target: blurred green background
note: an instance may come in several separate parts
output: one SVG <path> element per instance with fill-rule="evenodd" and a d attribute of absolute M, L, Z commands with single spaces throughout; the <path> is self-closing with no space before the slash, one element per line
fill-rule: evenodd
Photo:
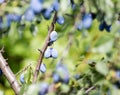
<path fill-rule="evenodd" d="M 46 65 L 47 70 L 45 74 L 46 75 L 40 74 L 42 76 L 40 77 L 50 75 L 55 68 L 56 64 L 60 61 L 61 57 L 64 57 L 63 64 L 67 65 L 68 68 L 70 72 L 70 76 L 72 76 L 77 73 L 78 73 L 82 74 L 87 72 L 90 68 L 88 64 L 84 64 L 86 63 L 93 62 L 93 61 L 97 62 L 101 60 L 103 58 L 113 63 L 110 63 L 116 68 L 120 68 L 120 53 L 119 49 L 120 45 L 120 34 L 118 31 L 119 27 L 114 23 L 113 24 L 112 29 L 110 33 L 105 31 L 99 31 L 99 26 L 100 22 L 99 22 L 95 19 L 90 29 L 81 31 L 79 31 L 75 29 L 72 35 L 71 45 L 70 47 L 66 49 L 67 44 L 68 46 L 69 40 L 69 32 L 74 28 L 73 24 L 69 23 L 69 20 L 67 20 L 67 16 L 65 16 L 66 20 L 65 19 L 65 24 L 62 25 L 56 24 L 55 29 L 57 31 L 58 35 L 58 40 L 54 43 L 52 47 L 56 49 L 58 52 L 58 58 L 56 59 L 43 59 L 43 63 L 47 64 Z M 38 49 L 41 49 L 44 44 L 45 40 L 48 30 L 48 26 L 50 26 L 52 19 L 52 17 L 50 20 L 46 20 L 42 17 L 41 23 L 39 24 L 35 24 L 38 29 L 35 36 L 30 30 L 30 23 L 26 21 L 26 26 L 22 31 L 22 35 L 17 28 L 17 23 L 12 23 L 11 26 L 10 31 L 6 34 L 3 35 L 0 39 L 0 48 L 4 47 L 5 52 L 3 54 L 4 58 L 8 59 L 7 62 L 8 62 L 10 67 L 14 74 L 16 74 L 17 79 L 20 83 L 19 78 L 20 74 L 23 72 L 26 72 L 26 70 L 24 71 L 24 68 L 30 65 L 33 69 L 33 71 L 37 61 L 40 53 L 39 53 Z M 14 95 L 14 93 L 11 88 L 6 78 L 5 78 L 4 75 L 0 76 L 0 95 L 3 93 L 6 95 Z M 115 70 L 113 69 L 109 69 L 110 74 L 105 78 L 109 80 L 109 75 L 110 77 L 114 76 Z M 98 65 L 98 71 L 104 75 L 108 71 L 104 71 L 102 67 L 100 69 L 101 63 L 99 67 Z M 13 3 L 10 3 L 11 8 L 12 10 L 12 6 L 17 6 L 17 1 L 10 1 Z M 49 78 L 45 79 L 48 81 L 49 80 L 50 82 Z M 23 7 L 27 7 L 29 5 L 25 4 L 27 5 Z M 3 7 L 1 6 L 0 6 L 1 9 Z M 111 74 L 112 71 L 112 76 Z M 115 94 L 118 95 L 120 94 Z"/>

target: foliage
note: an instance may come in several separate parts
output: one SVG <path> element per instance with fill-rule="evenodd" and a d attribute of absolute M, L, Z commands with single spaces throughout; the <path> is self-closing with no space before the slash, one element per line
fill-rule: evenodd
<path fill-rule="evenodd" d="M 47 95 L 120 95 L 120 53 L 119 49 L 120 45 L 120 0 L 16 0 L 8 1 L 0 0 L 0 45 L 1 49 L 4 45 L 5 51 L 3 54 L 5 58 L 8 58 L 7 62 L 8 62 L 10 67 L 16 76 L 17 79 L 21 85 L 21 89 L 20 94 L 23 95 L 24 92 L 27 95 L 46 95 L 43 93 L 47 93 Z M 45 53 L 43 60 L 42 68 L 40 68 L 39 75 L 37 79 L 37 84 L 32 84 L 33 76 L 38 59 L 40 53 L 36 50 L 38 49 L 40 50 L 45 42 L 46 35 L 52 21 L 53 16 L 56 10 L 58 12 L 54 32 L 57 34 L 51 34 L 50 38 L 51 42 Z M 0 69 L 0 95 L 3 93 L 6 95 L 15 95 L 11 88 L 7 80 L 2 73 Z M 53 51 L 56 51 L 55 55 Z"/>

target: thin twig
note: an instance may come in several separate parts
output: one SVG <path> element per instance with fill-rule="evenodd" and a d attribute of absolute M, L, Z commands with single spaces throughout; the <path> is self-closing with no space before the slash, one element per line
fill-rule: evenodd
<path fill-rule="evenodd" d="M 42 53 L 42 50 L 38 49 L 39 52 Z"/>
<path fill-rule="evenodd" d="M 74 41 L 73 42 L 74 38 L 73 40 L 74 33 L 76 30 L 76 22 L 80 19 L 81 15 L 81 13 L 80 15 L 81 11 L 80 9 L 80 13 L 75 16 L 74 19 L 75 19 L 73 25 L 73 26 L 70 31 L 68 35 L 68 39 L 69 39 L 67 44 L 65 48 L 59 61 L 58 62 L 58 63 L 62 63 L 62 62 L 64 58 L 68 53 L 70 48 L 72 45 Z"/>
<path fill-rule="evenodd" d="M 85 91 L 85 94 L 88 94 L 91 90 L 95 89 L 96 86 L 93 86 L 89 88 Z"/>
<path fill-rule="evenodd" d="M 18 82 L 15 77 L 15 76 L 10 68 L 8 64 L 2 55 L 0 51 L 0 67 L 3 73 L 7 79 L 14 91 L 16 95 L 19 95 L 20 87 L 19 83 Z M 2 49 L 2 51 L 3 51 L 3 50 Z"/>
<path fill-rule="evenodd" d="M 44 53 L 47 48 L 49 43 L 49 39 L 50 33 L 54 30 L 54 26 L 56 22 L 57 14 L 57 12 L 55 12 L 53 19 L 53 20 L 50 27 L 48 31 L 48 34 L 46 38 L 45 43 L 41 51 L 38 62 L 36 66 L 35 72 L 34 73 L 33 82 L 34 84 L 37 80 L 38 75 L 40 66 L 42 62 L 44 55 Z"/>
<path fill-rule="evenodd" d="M 2 53 L 4 53 L 4 45 L 0 51 Z"/>
<path fill-rule="evenodd" d="M 70 34 L 68 39 L 69 39 L 67 44 L 64 50 L 63 51 L 62 55 L 59 61 L 59 63 L 63 63 L 62 62 L 64 58 L 68 53 L 69 50 L 71 46 L 73 41 L 73 37 L 72 36 L 74 35 Z"/>
<path fill-rule="evenodd" d="M 32 64 L 30 63 L 29 65 L 25 67 L 20 71 L 16 74 L 15 75 L 16 77 L 23 72 L 27 70 L 29 69 L 27 68 L 30 68 Z"/>

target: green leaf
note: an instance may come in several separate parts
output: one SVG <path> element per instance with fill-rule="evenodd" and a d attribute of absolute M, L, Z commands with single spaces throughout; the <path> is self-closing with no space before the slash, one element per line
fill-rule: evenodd
<path fill-rule="evenodd" d="M 5 95 L 2 93 L 4 92 L 0 90 L 0 95 Z"/>
<path fill-rule="evenodd" d="M 96 70 L 100 73 L 105 76 L 107 75 L 109 71 L 106 63 L 104 62 L 98 62 L 96 65 Z"/>
<path fill-rule="evenodd" d="M 113 85 L 109 91 L 110 94 L 111 92 L 111 95 L 120 95 L 117 93 L 120 93 L 120 91 L 114 86 Z"/>
<path fill-rule="evenodd" d="M 31 85 L 30 85 L 25 93 L 25 95 L 38 95 L 39 89 L 39 84 L 33 84 Z"/>
<path fill-rule="evenodd" d="M 20 95 L 24 95 L 22 94 L 27 90 L 28 86 L 29 85 L 25 84 L 21 87 L 20 91 Z"/>
<path fill-rule="evenodd" d="M 112 48 L 113 44 L 113 40 L 111 40 L 97 47 L 92 49 L 93 52 L 101 53 L 105 53 L 109 52 Z"/>
<path fill-rule="evenodd" d="M 64 84 L 62 84 L 61 87 L 61 89 L 63 93 L 67 93 L 70 89 L 70 87 L 68 85 Z"/>
<path fill-rule="evenodd" d="M 82 89 L 78 91 L 77 94 L 78 95 L 84 95 L 84 90 Z"/>

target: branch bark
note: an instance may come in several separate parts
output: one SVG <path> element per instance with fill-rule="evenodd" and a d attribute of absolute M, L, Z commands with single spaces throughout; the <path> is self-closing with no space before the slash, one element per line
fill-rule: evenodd
<path fill-rule="evenodd" d="M 34 83 L 38 80 L 37 79 L 39 73 L 39 69 L 41 65 L 44 55 L 44 53 L 48 46 L 50 37 L 49 37 L 51 32 L 53 31 L 55 26 L 54 26 L 56 22 L 57 14 L 57 12 L 55 12 L 53 19 L 53 20 L 50 27 L 48 31 L 48 34 L 46 38 L 45 43 L 41 51 L 38 62 L 36 66 L 36 67 L 33 79 L 33 83 Z"/>
<path fill-rule="evenodd" d="M 1 51 L 0 53 L 0 67 L 3 73 L 7 79 L 14 91 L 16 95 L 19 95 L 20 87 L 19 83 L 18 82 L 15 77 L 15 76 L 11 70 L 8 64 L 2 55 Z"/>

